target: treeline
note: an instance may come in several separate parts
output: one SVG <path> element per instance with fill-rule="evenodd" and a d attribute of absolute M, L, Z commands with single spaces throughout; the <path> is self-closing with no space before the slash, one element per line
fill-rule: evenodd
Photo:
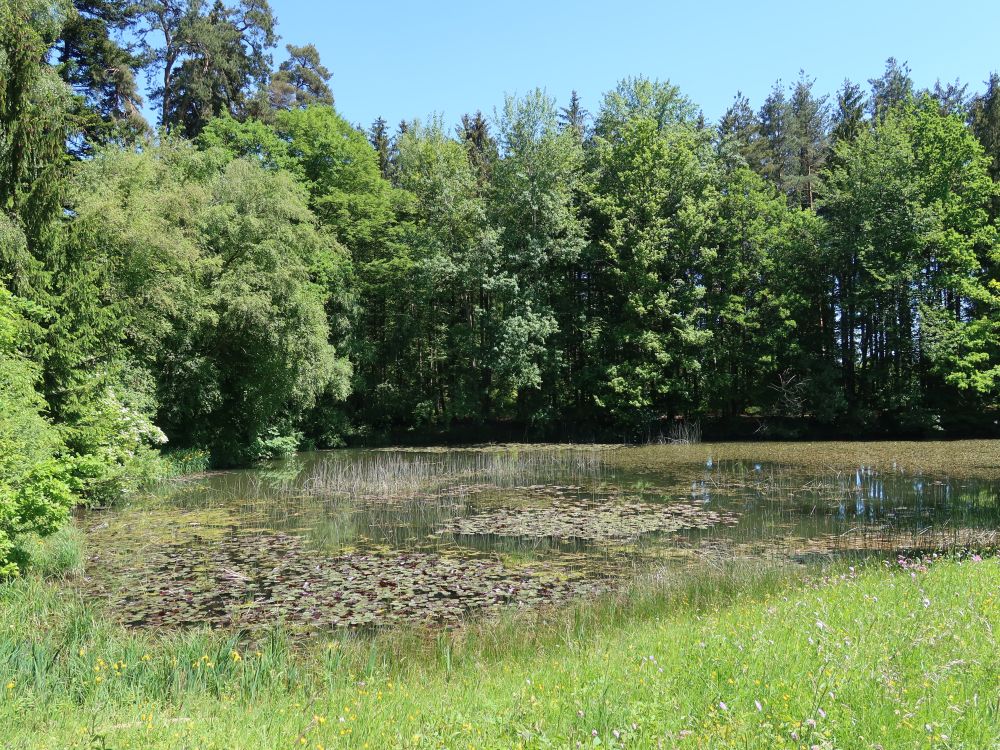
<path fill-rule="evenodd" d="M 758 108 L 740 94 L 718 124 L 707 123 L 695 104 L 669 83 L 626 78 L 590 114 L 575 94 L 562 109 L 543 90 L 507 100 L 491 120 L 476 111 L 453 128 L 438 119 L 357 127 L 336 113 L 328 72 L 313 45 L 291 46 L 275 68 L 276 21 L 265 0 L 205 3 L 176 0 L 0 0 L 0 559 L 18 565 L 17 536 L 50 528 L 75 498 L 105 503 L 163 469 L 155 449 L 205 449 L 220 466 L 400 430 L 516 421 L 540 434 L 640 435 L 668 419 L 788 418 L 862 434 L 915 434 L 993 429 L 1000 395 L 1000 260 L 996 231 L 1000 200 L 1000 77 L 975 94 L 959 83 L 917 91 L 906 67 L 893 60 L 866 88 L 847 81 L 834 97 L 819 94 L 804 73 L 790 86 L 779 84 Z M 142 116 L 142 80 L 159 117 L 155 128 Z"/>

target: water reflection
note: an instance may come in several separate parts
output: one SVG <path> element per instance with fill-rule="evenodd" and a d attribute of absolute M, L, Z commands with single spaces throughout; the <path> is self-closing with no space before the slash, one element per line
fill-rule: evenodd
<path fill-rule="evenodd" d="M 659 548 L 694 548 L 710 540 L 714 547 L 752 545 L 771 554 L 793 554 L 800 549 L 898 551 L 916 546 L 929 548 L 988 542 L 1000 524 L 996 481 L 957 477 L 929 478 L 859 466 L 853 471 L 805 471 L 792 465 L 763 460 L 704 460 L 651 473 L 615 468 L 601 449 L 559 449 L 544 450 L 415 452 L 347 451 L 304 454 L 257 470 L 222 473 L 169 486 L 155 497 L 101 518 L 107 528 L 120 519 L 144 510 L 223 510 L 227 527 L 295 533 L 326 552 L 360 548 L 419 549 L 444 545 L 482 552 L 501 552 L 569 549 L 602 552 L 627 545 L 642 553 Z M 455 519 L 473 517 L 488 510 L 550 507 L 554 503 L 577 503 L 592 507 L 624 502 L 674 503 L 694 502 L 709 510 L 737 514 L 737 524 L 637 534 L 608 532 L 600 542 L 566 538 L 553 539 L 542 529 L 518 539 L 499 539 L 488 533 L 455 535 L 446 531 Z"/>

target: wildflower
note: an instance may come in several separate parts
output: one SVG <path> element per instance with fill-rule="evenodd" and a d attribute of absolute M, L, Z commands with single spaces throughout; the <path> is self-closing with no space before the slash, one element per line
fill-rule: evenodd
<path fill-rule="evenodd" d="M 827 714 L 826 713 L 822 708 L 817 708 L 817 712 L 821 718 L 826 718 Z"/>
<path fill-rule="evenodd" d="M 593 729 L 591 734 L 592 734 L 593 737 L 597 737 L 598 735 L 598 731 L 595 729 Z"/>
<path fill-rule="evenodd" d="M 6 684 L 6 689 L 9 691 L 14 689 L 15 685 L 16 684 L 12 681 L 11 681 Z"/>
<path fill-rule="evenodd" d="M 758 712 L 762 712 L 763 710 L 761 702 L 759 700 L 755 700 L 754 702 L 755 706 L 758 711 Z"/>
<path fill-rule="evenodd" d="M 616 739 L 619 739 L 620 737 L 620 731 L 616 729 L 614 731 L 613 729 L 613 734 Z"/>
<path fill-rule="evenodd" d="M 231 658 L 233 662 L 237 662 L 241 661 L 241 657 L 238 651 L 234 650 L 232 650 L 230 654 Z"/>
<path fill-rule="evenodd" d="M 930 599 L 925 597 L 922 601 L 924 607 L 927 608 L 929 607 L 931 603 Z"/>
<path fill-rule="evenodd" d="M 724 711 L 728 711 L 728 708 L 725 702 L 720 701 L 719 703 L 719 707 Z"/>

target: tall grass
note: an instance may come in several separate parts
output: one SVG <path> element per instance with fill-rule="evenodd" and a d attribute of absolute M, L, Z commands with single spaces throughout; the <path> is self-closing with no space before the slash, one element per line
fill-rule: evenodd
<path fill-rule="evenodd" d="M 208 471 L 211 467 L 211 454 L 207 449 L 199 448 L 188 448 L 184 449 L 176 449 L 162 452 L 161 456 L 165 465 L 165 472 L 166 478 L 173 478 L 192 475 Z"/>
<path fill-rule="evenodd" d="M 0 593 L 0 679 L 6 692 L 0 704 L 0 735 L 11 748 L 63 747 L 103 742 L 109 747 L 469 747 L 486 748 L 595 746 L 613 747 L 812 748 L 989 748 L 1000 740 L 996 682 L 1000 664 L 995 633 L 1000 624 L 996 594 L 1000 565 L 989 560 L 886 569 L 882 565 L 821 576 L 790 568 L 725 565 L 690 576 L 671 573 L 647 579 L 629 592 L 564 609 L 514 613 L 497 623 L 480 623 L 452 632 L 416 629 L 370 634 L 345 633 L 305 644 L 290 641 L 279 629 L 252 643 L 234 634 L 129 632 L 112 625 L 86 602 L 66 597 L 63 588 L 36 578 L 7 585 Z"/>
<path fill-rule="evenodd" d="M 586 449 L 521 450 L 513 449 L 494 452 L 479 451 L 438 453 L 406 453 L 376 452 L 321 461 L 301 484 L 306 491 L 314 494 L 395 498 L 416 496 L 433 492 L 445 486 L 460 486 L 463 482 L 502 488 L 514 487 L 530 483 L 555 482 L 569 483 L 602 478 L 604 469 L 604 460 L 602 451 Z"/>
<path fill-rule="evenodd" d="M 670 427 L 666 435 L 660 434 L 657 442 L 662 445 L 666 444 L 673 445 L 690 445 L 702 443 L 702 430 L 700 422 L 675 421 Z"/>
<path fill-rule="evenodd" d="M 70 524 L 61 528 L 49 537 L 36 540 L 36 546 L 31 555 L 31 569 L 36 577 L 61 580 L 81 575 L 84 569 L 84 533 L 74 525 Z"/>
<path fill-rule="evenodd" d="M 417 626 L 329 633 L 318 639 L 293 639 L 278 624 L 265 635 L 205 630 L 164 631 L 127 629 L 114 623 L 97 606 L 62 583 L 36 575 L 0 587 L 0 679 L 30 687 L 35 704 L 142 700 L 181 702 L 196 694 L 252 701 L 266 691 L 316 690 L 349 676 L 397 678 L 445 665 L 447 670 L 528 657 L 539 649 L 610 633 L 628 623 L 661 617 L 678 611 L 697 612 L 743 597 L 754 598 L 776 593 L 804 580 L 805 572 L 798 566 L 759 565 L 741 562 L 689 571 L 663 571 L 636 581 L 629 589 L 567 606 L 509 611 L 495 619 L 475 621 L 451 631 Z"/>

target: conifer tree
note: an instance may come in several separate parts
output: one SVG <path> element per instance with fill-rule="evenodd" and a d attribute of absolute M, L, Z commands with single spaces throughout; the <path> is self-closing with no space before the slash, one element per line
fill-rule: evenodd
<path fill-rule="evenodd" d="M 763 157 L 761 161 L 760 173 L 783 192 L 787 192 L 788 184 L 788 169 L 790 160 L 788 150 L 788 106 L 783 85 L 779 81 L 774 84 L 759 113 L 760 129 Z"/>
<path fill-rule="evenodd" d="M 494 165 L 498 158 L 497 143 L 490 133 L 489 124 L 480 110 L 473 114 L 464 114 L 456 131 L 460 141 L 465 144 L 468 158 L 478 178 L 478 182 L 481 186 L 487 183 L 491 176 Z"/>
<path fill-rule="evenodd" d="M 137 81 L 137 74 L 144 62 L 135 43 L 125 40 L 135 31 L 140 18 L 141 7 L 138 3 L 113 0 L 73 0 L 74 12 L 68 15 L 56 47 L 59 74 L 71 87 L 79 99 L 75 111 L 76 126 L 84 141 L 71 143 L 77 153 L 89 153 L 93 144 L 112 142 L 132 142 L 149 129 L 141 110 L 142 100 Z"/>
<path fill-rule="evenodd" d="M 315 104 L 334 106 L 334 98 L 328 83 L 332 74 L 321 62 L 319 52 L 313 44 L 298 46 L 287 44 L 286 48 L 289 58 L 281 63 L 278 69 L 271 78 L 269 93 L 270 106 L 275 109 L 284 109 L 301 108 Z"/>
<path fill-rule="evenodd" d="M 720 154 L 725 161 L 731 164 L 734 157 L 739 157 L 745 165 L 760 175 L 763 165 L 761 123 L 751 106 L 748 98 L 738 91 L 733 102 L 723 115 L 719 124 Z"/>
<path fill-rule="evenodd" d="M 829 113 L 825 95 L 817 98 L 813 93 L 814 80 L 808 79 L 803 71 L 793 89 L 787 112 L 787 149 L 790 159 L 787 181 L 789 192 L 800 206 L 813 208 L 815 201 L 815 190 L 827 151 Z"/>
<path fill-rule="evenodd" d="M 387 122 L 380 116 L 373 123 L 368 131 L 368 139 L 378 156 L 379 168 L 383 179 L 391 181 L 393 168 L 393 143 L 388 131 Z"/>
<path fill-rule="evenodd" d="M 901 63 L 891 56 L 886 62 L 883 74 L 879 78 L 868 79 L 871 87 L 871 95 L 869 103 L 870 112 L 877 122 L 883 121 L 891 111 L 900 107 L 913 99 L 914 93 L 914 87 L 909 66 L 906 62 Z"/>
<path fill-rule="evenodd" d="M 576 90 L 572 90 L 569 105 L 560 109 L 560 123 L 563 128 L 570 129 L 576 136 L 579 142 L 583 143 L 587 134 L 587 122 L 590 116 L 589 112 L 583 108 L 580 99 Z"/>
<path fill-rule="evenodd" d="M 1000 75 L 992 73 L 987 82 L 985 91 L 976 97 L 971 106 L 969 117 L 972 129 L 983 148 L 989 164 L 988 171 L 995 184 L 1000 182 Z M 1000 196 L 994 196 L 991 202 L 991 218 L 995 221 L 1000 215 Z"/>

